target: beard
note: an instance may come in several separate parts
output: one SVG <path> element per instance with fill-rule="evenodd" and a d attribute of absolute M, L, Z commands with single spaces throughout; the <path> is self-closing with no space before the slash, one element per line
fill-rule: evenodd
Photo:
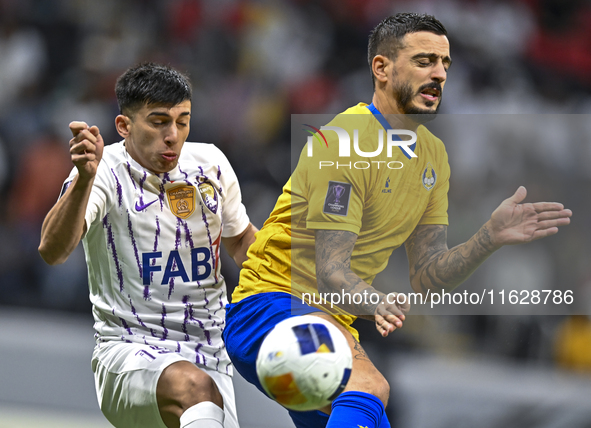
<path fill-rule="evenodd" d="M 395 97 L 398 107 L 403 113 L 411 118 L 416 124 L 423 124 L 435 119 L 441 105 L 442 97 L 442 87 L 436 82 L 422 85 L 415 93 L 409 83 L 402 83 L 395 88 Z M 439 102 L 435 110 L 417 107 L 412 102 L 413 98 L 418 95 L 427 88 L 433 88 L 439 90 Z M 428 107 L 432 107 L 436 103 L 433 101 L 428 101 L 424 104 Z"/>

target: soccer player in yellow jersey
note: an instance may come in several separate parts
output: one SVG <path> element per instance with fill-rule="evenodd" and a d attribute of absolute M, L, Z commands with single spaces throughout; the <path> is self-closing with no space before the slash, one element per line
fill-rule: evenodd
<path fill-rule="evenodd" d="M 228 311 L 224 339 L 233 364 L 245 378 L 263 391 L 255 373 L 255 360 L 262 340 L 276 323 L 293 316 L 311 313 L 338 326 L 348 339 L 353 355 L 353 369 L 346 388 L 329 407 L 313 412 L 289 412 L 297 427 L 358 428 L 385 428 L 390 426 L 384 411 L 390 392 L 388 382 L 374 366 L 360 345 L 357 332 L 350 325 L 357 316 L 371 320 L 383 337 L 402 327 L 408 307 L 395 299 L 396 293 L 387 294 L 372 287 L 371 281 L 386 265 L 392 251 L 404 243 L 408 255 L 412 288 L 420 293 L 448 291 L 460 284 L 487 258 L 501 246 L 528 242 L 557 233 L 558 227 L 569 223 L 572 213 L 558 203 L 521 203 L 526 197 L 526 189 L 520 186 L 514 195 L 502 202 L 476 234 L 465 243 L 448 250 L 446 241 L 447 199 L 450 173 L 445 146 L 422 125 L 437 113 L 451 60 L 446 30 L 433 16 L 404 13 L 387 17 L 370 34 L 368 58 L 374 83 L 374 93 L 371 105 L 360 103 L 334 118 L 324 134 L 326 146 L 307 147 L 269 218 L 251 246 Z M 388 140 L 386 131 L 391 129 L 415 132 L 417 143 L 384 144 L 381 151 L 376 150 L 376 142 L 382 132 L 383 142 Z M 328 294 L 353 295 L 362 298 L 341 301 L 335 307 L 317 297 Z M 341 152 L 339 128 L 352 136 L 357 132 L 357 143 L 352 139 L 349 153 Z M 366 157 L 374 150 L 375 157 Z"/>

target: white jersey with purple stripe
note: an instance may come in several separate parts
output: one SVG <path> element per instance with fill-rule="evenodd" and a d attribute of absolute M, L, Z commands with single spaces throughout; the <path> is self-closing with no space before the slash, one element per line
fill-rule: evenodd
<path fill-rule="evenodd" d="M 250 222 L 243 205 L 237 178 L 228 161 L 220 150 L 211 144 L 185 143 L 177 167 L 168 173 L 156 175 L 146 170 L 131 158 L 121 142 L 105 147 L 93 186 L 85 217 L 87 228 L 83 241 L 89 273 L 90 298 L 93 305 L 97 343 L 114 340 L 148 344 L 157 352 L 176 352 L 196 363 L 221 372 L 231 374 L 231 366 L 221 335 L 225 321 L 226 287 L 220 271 L 220 237 L 233 237 L 243 232 Z M 75 167 L 66 183 L 70 182 L 76 174 Z"/>

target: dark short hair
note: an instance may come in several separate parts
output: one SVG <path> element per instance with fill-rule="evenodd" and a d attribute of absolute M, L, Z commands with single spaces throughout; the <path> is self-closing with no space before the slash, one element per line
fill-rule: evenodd
<path fill-rule="evenodd" d="M 191 100 L 192 90 L 188 77 L 182 73 L 168 66 L 148 62 L 140 64 L 129 69 L 117 79 L 115 90 L 120 112 L 128 116 L 132 115 L 143 106 L 151 104 L 173 106 L 187 100 Z"/>
<path fill-rule="evenodd" d="M 373 73 L 372 66 L 373 58 L 377 55 L 383 55 L 391 60 L 395 60 L 399 49 L 402 48 L 402 39 L 406 34 L 424 31 L 430 32 L 439 35 L 447 35 L 447 31 L 441 22 L 431 15 L 412 13 L 400 13 L 388 17 L 381 21 L 370 33 L 368 47 L 368 61 L 373 82 L 375 87 L 375 77 Z"/>

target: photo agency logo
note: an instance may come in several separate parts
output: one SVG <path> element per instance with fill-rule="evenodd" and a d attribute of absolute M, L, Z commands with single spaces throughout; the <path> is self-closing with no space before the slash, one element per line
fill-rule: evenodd
<path fill-rule="evenodd" d="M 405 155 L 409 159 L 417 157 L 411 147 L 416 143 L 417 137 L 416 133 L 412 131 L 403 129 L 388 129 L 386 133 L 385 142 L 384 141 L 384 130 L 380 128 L 377 140 L 377 148 L 373 151 L 367 152 L 360 149 L 359 142 L 359 130 L 353 129 L 353 150 L 359 156 L 368 159 L 361 161 L 347 161 L 351 156 L 351 138 L 349 134 L 345 129 L 334 126 L 321 126 L 319 129 L 311 125 L 304 124 L 308 129 L 303 129 L 310 134 L 307 138 L 307 157 L 313 157 L 314 147 L 314 141 L 317 141 L 321 147 L 329 147 L 328 140 L 322 131 L 332 131 L 337 134 L 339 147 L 338 154 L 338 160 L 334 161 L 325 160 L 319 161 L 319 169 L 328 168 L 368 169 L 372 167 L 378 168 L 383 167 L 390 169 L 400 169 L 404 166 L 402 162 L 391 160 L 372 160 L 369 158 L 376 158 L 381 155 L 386 145 L 386 158 L 392 158 L 394 148 L 398 147 Z M 411 138 L 402 140 L 400 136 L 406 136 Z"/>

